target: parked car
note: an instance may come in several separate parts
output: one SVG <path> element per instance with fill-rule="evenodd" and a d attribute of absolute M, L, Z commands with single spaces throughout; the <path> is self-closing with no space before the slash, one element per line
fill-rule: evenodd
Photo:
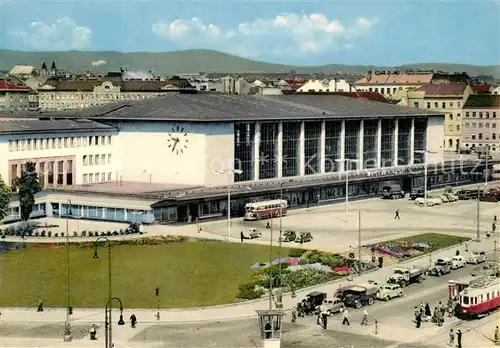
<path fill-rule="evenodd" d="M 311 233 L 309 232 L 300 232 L 300 233 L 295 240 L 295 242 L 303 244 L 302 243 L 313 241 L 312 240 L 313 238 Z"/>
<path fill-rule="evenodd" d="M 333 297 L 335 298 L 327 299 L 323 300 L 323 302 L 320 306 L 319 309 L 321 313 L 325 313 L 329 316 L 334 313 L 340 312 L 344 306 L 343 302 L 341 298 Z"/>
<path fill-rule="evenodd" d="M 378 286 L 374 285 L 366 285 L 364 286 L 353 286 L 352 288 L 345 291 L 343 301 L 346 306 L 357 308 L 360 308 L 365 305 L 372 305 L 377 297 Z"/>
<path fill-rule="evenodd" d="M 411 190 L 409 197 L 412 200 L 414 200 L 418 198 L 424 198 L 425 196 L 425 192 L 424 188 L 415 188 Z"/>
<path fill-rule="evenodd" d="M 415 266 L 413 267 L 397 267 L 393 270 L 393 274 L 389 278 L 387 282 L 389 284 L 396 284 L 403 288 L 412 283 L 421 283 L 425 279 L 425 275 L 427 271 L 427 268 Z"/>
<path fill-rule="evenodd" d="M 323 302 L 326 299 L 327 295 L 326 293 L 317 291 L 313 291 L 315 292 L 308 293 L 306 296 L 306 301 L 311 303 L 313 309 L 314 308 L 315 309 L 319 307 Z"/>
<path fill-rule="evenodd" d="M 446 195 L 444 194 L 443 194 L 438 197 L 441 201 L 442 203 L 446 203 L 450 202 L 450 201 Z"/>
<path fill-rule="evenodd" d="M 484 251 L 472 251 L 470 256 L 468 257 L 466 262 L 469 264 L 478 264 L 486 261 L 486 255 Z"/>
<path fill-rule="evenodd" d="M 450 193 L 444 193 L 444 194 L 450 202 L 454 202 L 459 200 L 458 196 L 454 195 L 456 194 Z"/>
<path fill-rule="evenodd" d="M 404 192 L 399 184 L 393 184 L 389 185 L 384 185 L 382 188 L 382 198 L 387 199 L 393 199 L 404 198 L 405 193 Z"/>
<path fill-rule="evenodd" d="M 431 275 L 437 276 L 439 277 L 445 274 L 447 274 L 451 272 L 452 266 L 452 260 L 449 258 L 445 258 L 443 259 L 438 259 L 433 266 L 430 271 Z"/>
<path fill-rule="evenodd" d="M 285 230 L 280 238 L 280 241 L 283 242 L 291 242 L 295 241 L 297 236 L 295 231 L 291 230 Z"/>
<path fill-rule="evenodd" d="M 452 259 L 452 269 L 456 269 L 455 270 L 460 268 L 465 267 L 466 263 L 465 257 L 458 255 L 459 256 L 454 256 Z"/>
<path fill-rule="evenodd" d="M 345 292 L 350 289 L 357 285 L 354 284 L 349 284 L 342 287 L 339 287 L 334 293 L 334 297 L 336 297 L 342 299 L 345 297 Z"/>
<path fill-rule="evenodd" d="M 387 283 L 382 286 L 379 290 L 377 294 L 377 298 L 381 300 L 385 300 L 387 301 L 393 298 L 399 297 L 403 297 L 404 296 L 402 287 L 398 284 L 391 284 Z"/>
<path fill-rule="evenodd" d="M 243 237 L 246 239 L 250 239 L 259 238 L 262 234 L 255 228 L 251 228 L 245 232 L 243 232 Z"/>

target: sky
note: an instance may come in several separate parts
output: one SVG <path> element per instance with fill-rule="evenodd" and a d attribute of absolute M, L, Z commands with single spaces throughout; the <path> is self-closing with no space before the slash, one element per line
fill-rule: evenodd
<path fill-rule="evenodd" d="M 453 63 L 483 65 L 500 64 L 500 0 L 472 0 L 468 1 L 424 0 L 349 1 L 243 0 L 156 1 L 140 0 L 81 0 L 77 1 L 59 0 L 0 0 L 0 48 L 16 50 L 62 51 L 71 50 L 133 52 L 142 51 L 154 52 L 190 49 L 212 49 L 248 58 L 270 62 L 301 65 L 346 64 L 380 65 L 391 66 L 415 63 Z"/>

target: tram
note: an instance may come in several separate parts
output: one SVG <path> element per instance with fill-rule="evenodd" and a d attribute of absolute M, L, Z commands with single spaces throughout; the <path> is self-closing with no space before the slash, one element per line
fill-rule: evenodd
<path fill-rule="evenodd" d="M 458 305 L 456 309 L 456 313 L 457 317 L 465 319 L 473 319 L 482 317 L 487 315 L 491 312 L 494 311 L 500 307 L 500 279 L 491 277 L 487 277 L 484 281 L 472 284 L 468 287 L 460 292 L 458 296 Z"/>

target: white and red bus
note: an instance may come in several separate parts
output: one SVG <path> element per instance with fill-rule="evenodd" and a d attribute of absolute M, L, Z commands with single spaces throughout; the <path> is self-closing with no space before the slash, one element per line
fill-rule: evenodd
<path fill-rule="evenodd" d="M 459 306 L 457 316 L 472 319 L 484 316 L 500 307 L 500 279 L 490 279 L 481 283 L 474 284 L 459 293 Z"/>
<path fill-rule="evenodd" d="M 491 177 L 493 180 L 497 180 L 500 179 L 500 164 L 494 164 L 492 167 Z"/>
<path fill-rule="evenodd" d="M 287 214 L 288 204 L 286 200 L 269 200 L 267 201 L 263 201 L 251 203 L 247 203 L 245 206 L 245 211 L 244 220 L 250 221 L 253 220 L 258 220 L 275 217 L 279 217 L 281 213 L 283 216 Z"/>

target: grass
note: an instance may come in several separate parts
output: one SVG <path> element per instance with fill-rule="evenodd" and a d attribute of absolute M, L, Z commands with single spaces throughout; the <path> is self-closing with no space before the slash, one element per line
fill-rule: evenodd
<path fill-rule="evenodd" d="M 410 246 L 414 243 L 425 243 L 429 245 L 429 248 L 423 249 L 423 253 L 430 253 L 442 249 L 465 242 L 471 239 L 470 238 L 444 234 L 436 233 L 426 233 L 397 239 L 384 242 L 379 244 L 391 245 L 390 244 L 406 245 Z"/>
<path fill-rule="evenodd" d="M 126 308 L 156 308 L 158 299 L 162 308 L 206 306 L 230 303 L 235 299 L 239 285 L 250 281 L 255 271 L 249 267 L 258 262 L 266 262 L 269 258 L 269 247 L 260 245 L 212 242 L 182 242 L 158 245 L 118 246 L 112 248 L 112 282 L 113 296 L 119 297 Z M 0 269 L 1 283 L 0 306 L 36 307 L 40 295 L 46 307 L 65 307 L 67 302 L 67 276 L 66 249 L 63 247 L 49 248 L 28 247 L 23 249 L 12 250 L 0 256 Z M 75 307 L 104 307 L 108 296 L 108 269 L 107 250 L 103 246 L 99 250 L 99 259 L 93 259 L 93 248 L 70 247 L 70 304 Z M 289 248 L 282 248 L 281 255 L 288 256 Z M 160 297 L 155 296 L 155 287 L 160 287 Z M 278 247 L 273 249 L 273 257 L 278 257 Z"/>

